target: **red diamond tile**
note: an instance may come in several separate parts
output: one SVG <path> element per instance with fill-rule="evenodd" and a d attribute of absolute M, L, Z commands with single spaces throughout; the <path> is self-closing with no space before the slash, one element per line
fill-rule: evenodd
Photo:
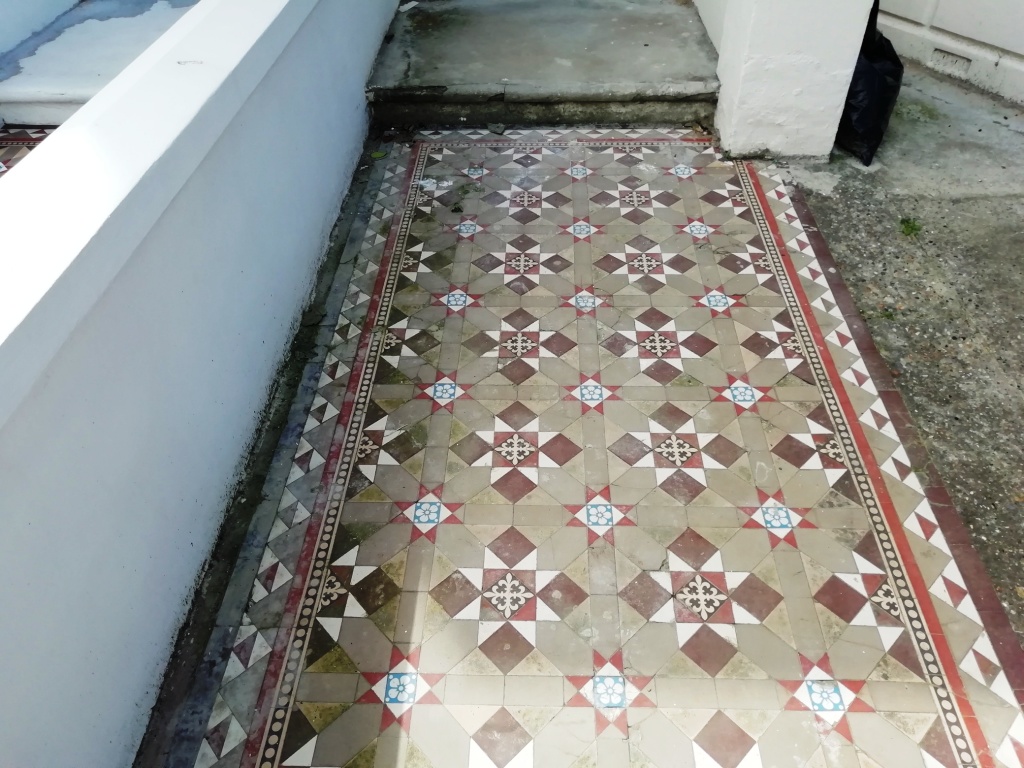
<path fill-rule="evenodd" d="M 754 739 L 722 712 L 717 712 L 696 737 L 695 742 L 723 768 L 736 768 L 753 747 L 755 743 Z"/>
<path fill-rule="evenodd" d="M 663 426 L 670 432 L 675 432 L 690 419 L 690 415 L 675 405 L 670 403 L 665 403 L 652 413 L 651 417 L 654 421 Z"/>
<path fill-rule="evenodd" d="M 474 740 L 498 768 L 503 768 L 507 765 L 532 741 L 532 737 L 514 717 L 506 709 L 501 708 L 472 736 Z"/>
<path fill-rule="evenodd" d="M 616 332 L 601 342 L 601 346 L 609 351 L 616 356 L 620 357 L 636 346 L 635 342 Z"/>
<path fill-rule="evenodd" d="M 751 575 L 738 586 L 731 594 L 732 600 L 760 621 L 764 621 L 767 617 L 778 605 L 782 600 L 782 596 L 758 577 Z"/>
<path fill-rule="evenodd" d="M 802 467 L 816 452 L 814 449 L 798 440 L 791 435 L 787 435 L 772 448 L 772 452 L 792 465 L 796 467 Z"/>
<path fill-rule="evenodd" d="M 456 571 L 431 590 L 430 595 L 439 603 L 449 616 L 455 616 L 472 602 L 480 596 L 481 592 L 461 573 Z"/>
<path fill-rule="evenodd" d="M 517 359 L 507 365 L 499 369 L 499 373 L 513 383 L 517 385 L 521 384 L 535 374 L 536 370 L 528 363 L 521 359 Z"/>
<path fill-rule="evenodd" d="M 492 450 L 491 445 L 474 433 L 464 438 L 452 446 L 451 450 L 467 464 L 472 464 Z"/>
<path fill-rule="evenodd" d="M 703 625 L 694 634 L 680 649 L 703 670 L 712 677 L 716 676 L 729 662 L 738 651 L 731 644 L 713 630 Z"/>
<path fill-rule="evenodd" d="M 540 344 L 542 346 L 557 356 L 561 357 L 576 346 L 576 343 L 560 332 L 555 332 Z"/>
<path fill-rule="evenodd" d="M 534 482 L 517 469 L 512 469 L 493 483 L 492 487 L 496 490 L 504 497 L 512 503 L 516 503 L 537 487 L 536 483 Z"/>
<path fill-rule="evenodd" d="M 641 441 L 631 435 L 627 434 L 621 437 L 607 448 L 610 452 L 631 466 L 634 465 L 652 450 Z"/>
<path fill-rule="evenodd" d="M 659 487 L 682 504 L 690 504 L 707 488 L 690 475 L 680 470 L 674 473 L 660 483 Z"/>
<path fill-rule="evenodd" d="M 650 308 L 639 315 L 636 319 L 646 327 L 653 330 L 662 328 L 672 319 L 663 312 L 655 308 Z"/>
<path fill-rule="evenodd" d="M 535 549 L 535 545 L 518 530 L 514 528 L 509 528 L 490 543 L 487 547 L 507 565 L 511 567 L 517 564 L 527 555 Z"/>
<path fill-rule="evenodd" d="M 582 449 L 568 438 L 560 434 L 551 439 L 541 447 L 541 452 L 550 458 L 561 467 L 581 452 Z"/>
<path fill-rule="evenodd" d="M 848 584 L 836 576 L 831 576 L 815 595 L 814 599 L 844 621 L 849 622 L 856 616 L 867 602 L 868 598 L 856 591 Z"/>
<path fill-rule="evenodd" d="M 715 342 L 700 333 L 695 333 L 680 342 L 680 346 L 684 347 L 698 356 L 703 357 L 719 345 Z"/>
<path fill-rule="evenodd" d="M 737 445 L 727 438 L 721 435 L 719 435 L 714 438 L 702 449 L 704 453 L 711 457 L 724 466 L 729 467 L 735 462 L 745 453 L 744 449 Z"/>
<path fill-rule="evenodd" d="M 687 563 L 697 572 L 714 553 L 718 551 L 716 547 L 693 529 L 688 529 L 667 548 Z"/>
<path fill-rule="evenodd" d="M 536 414 L 527 406 L 520 401 L 517 401 L 498 413 L 498 417 L 505 423 L 517 430 L 521 429 L 533 420 L 537 418 Z"/>
<path fill-rule="evenodd" d="M 518 330 L 522 330 L 528 326 L 536 322 L 536 317 L 525 309 L 519 308 L 504 317 L 503 321 Z"/>
<path fill-rule="evenodd" d="M 506 675 L 533 651 L 533 647 L 510 623 L 506 623 L 479 645 L 480 650 L 489 659 Z"/>
<path fill-rule="evenodd" d="M 564 574 L 560 573 L 538 592 L 538 597 L 554 611 L 559 617 L 563 619 L 586 600 L 588 595 L 577 583 Z"/>
<path fill-rule="evenodd" d="M 648 620 L 671 598 L 670 594 L 647 573 L 642 573 L 619 592 L 619 597 L 640 614 L 643 618 Z"/>

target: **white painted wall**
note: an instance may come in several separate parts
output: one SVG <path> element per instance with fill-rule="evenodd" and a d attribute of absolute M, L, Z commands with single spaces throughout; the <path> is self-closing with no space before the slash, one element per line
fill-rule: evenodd
<path fill-rule="evenodd" d="M 31 35 L 46 26 L 56 18 L 76 5 L 81 0 L 0 0 L 0 53 L 6 52 Z"/>
<path fill-rule="evenodd" d="M 0 190 L 0 460 L 0 557 L 6 576 L 0 595 L 0 765 L 27 768 L 130 765 L 198 573 L 216 535 L 228 492 L 309 289 L 365 134 L 364 82 L 397 0 L 205 0 L 4 179 Z"/>
<path fill-rule="evenodd" d="M 826 156 L 831 151 L 871 7 L 871 0 L 845 0 L 841 3 L 823 3 L 819 0 L 730 0 L 721 40 L 718 72 L 721 85 L 716 123 L 724 147 L 735 154 L 746 155 L 765 151 L 788 156 Z"/>
<path fill-rule="evenodd" d="M 727 16 L 727 7 L 730 0 L 695 0 L 695 4 L 712 42 L 717 50 L 721 51 L 721 43 Z"/>
<path fill-rule="evenodd" d="M 890 37 L 901 55 L 1020 103 L 1024 103 L 1024 7 L 1019 0 L 882 0 L 880 22 L 883 33 Z"/>

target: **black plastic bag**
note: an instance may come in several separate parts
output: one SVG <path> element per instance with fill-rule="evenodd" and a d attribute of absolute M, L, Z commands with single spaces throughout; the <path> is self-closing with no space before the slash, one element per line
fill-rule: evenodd
<path fill-rule="evenodd" d="M 866 166 L 870 166 L 881 143 L 896 104 L 901 86 L 904 69 L 903 65 L 890 41 L 874 28 L 872 23 L 869 27 L 857 62 L 837 136 L 837 144 L 853 154 Z M 872 13 L 872 22 L 876 19 Z"/>

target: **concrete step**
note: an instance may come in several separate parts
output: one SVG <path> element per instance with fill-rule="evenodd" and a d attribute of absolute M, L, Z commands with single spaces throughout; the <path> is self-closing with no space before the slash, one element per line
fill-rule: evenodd
<path fill-rule="evenodd" d="M 665 124 L 712 123 L 718 90 L 717 55 L 693 6 L 670 0 L 424 0 L 398 12 L 377 61 L 367 92 L 377 123 L 388 126 L 481 125 L 494 122 L 523 125 L 600 123 Z"/>
<path fill-rule="evenodd" d="M 0 124 L 58 125 L 64 122 L 115 77 L 179 19 L 197 0 L 86 0 L 45 28 L 0 57 Z"/>

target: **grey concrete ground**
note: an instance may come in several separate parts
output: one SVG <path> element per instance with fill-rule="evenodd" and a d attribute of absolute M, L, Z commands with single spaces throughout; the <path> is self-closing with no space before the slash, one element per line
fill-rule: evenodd
<path fill-rule="evenodd" d="M 658 93 L 705 87 L 716 79 L 717 57 L 694 6 L 671 0 L 422 0 L 415 8 L 397 14 L 390 39 L 381 50 L 370 88 L 420 87 L 477 88 L 498 92 L 509 89 L 542 93 L 547 99 L 570 100 L 581 91 L 620 89 L 632 96 L 645 89 Z"/>
<path fill-rule="evenodd" d="M 491 122 L 526 124 L 586 124 L 600 119 L 649 123 L 710 122 L 719 86 L 716 75 L 717 55 L 690 0 L 424 0 L 397 14 L 377 61 L 369 87 L 378 122 L 390 125 L 484 125 Z"/>
<path fill-rule="evenodd" d="M 803 190 L 884 359 L 888 362 L 931 455 L 968 526 L 1020 638 L 1024 638 L 1024 258 L 1024 108 L 988 97 L 918 68 L 910 68 L 887 138 L 871 169 L 838 152 L 830 163 L 790 163 L 790 173 Z"/>

